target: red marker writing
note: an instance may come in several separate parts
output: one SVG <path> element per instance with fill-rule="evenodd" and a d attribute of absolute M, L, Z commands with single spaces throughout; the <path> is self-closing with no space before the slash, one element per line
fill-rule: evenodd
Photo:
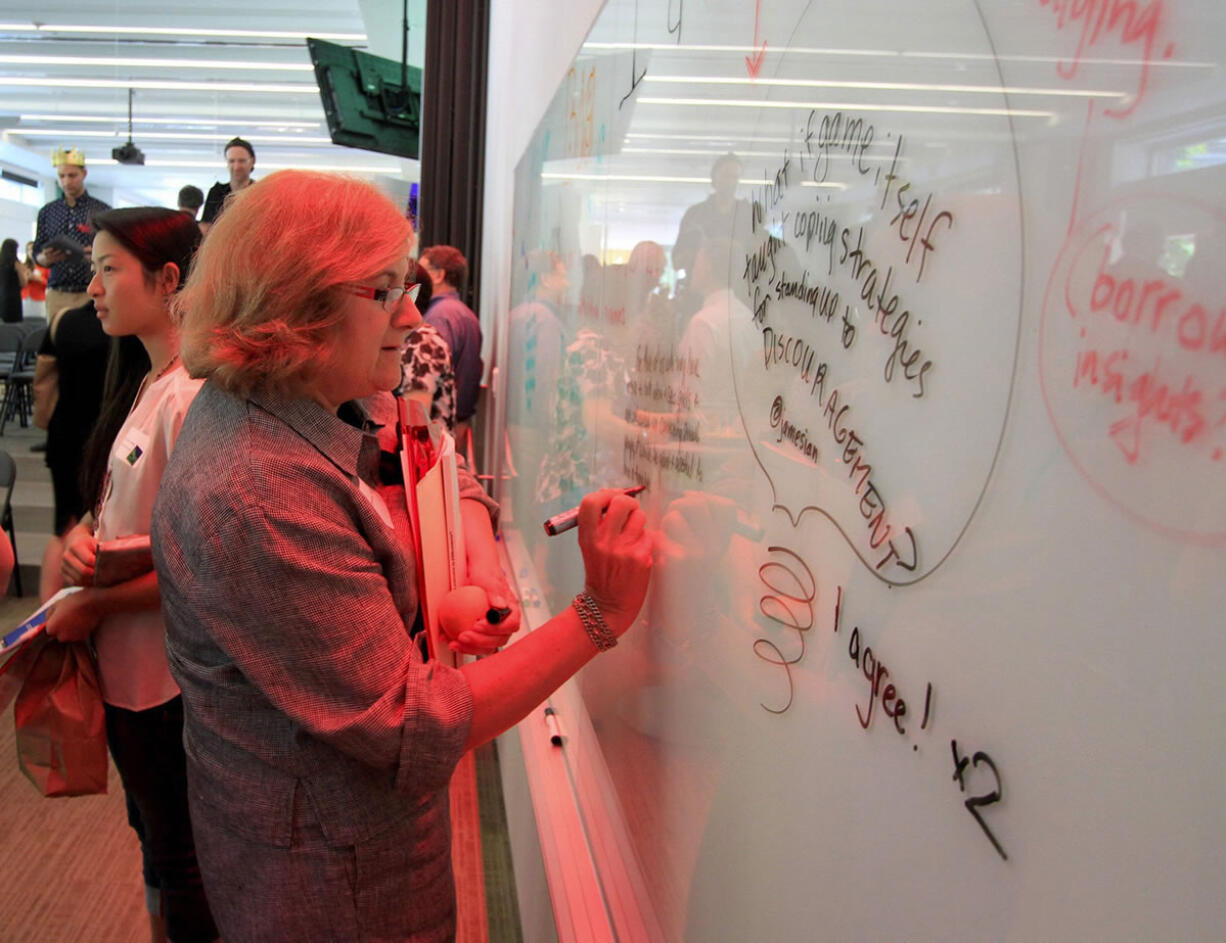
<path fill-rule="evenodd" d="M 578 523 L 579 507 L 575 507 L 547 519 L 544 523 L 544 529 L 548 536 L 554 536 L 576 527 Z M 623 494 L 633 497 L 644 491 L 647 485 L 637 485 L 622 490 Z"/>

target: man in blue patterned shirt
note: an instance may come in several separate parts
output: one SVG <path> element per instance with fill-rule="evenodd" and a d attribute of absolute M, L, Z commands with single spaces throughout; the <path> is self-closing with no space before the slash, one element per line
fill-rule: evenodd
<path fill-rule="evenodd" d="M 90 301 L 86 291 L 92 276 L 90 263 L 94 233 L 92 219 L 94 214 L 111 209 L 108 204 L 89 195 L 85 187 L 86 170 L 84 153 L 78 149 L 65 150 L 61 148 L 52 152 L 52 163 L 56 168 L 62 196 L 44 206 L 38 213 L 34 251 L 37 263 L 50 267 L 47 284 L 46 309 L 50 322 L 65 308 L 79 307 Z M 47 244 L 57 237 L 67 237 L 82 248 L 83 256 Z"/>

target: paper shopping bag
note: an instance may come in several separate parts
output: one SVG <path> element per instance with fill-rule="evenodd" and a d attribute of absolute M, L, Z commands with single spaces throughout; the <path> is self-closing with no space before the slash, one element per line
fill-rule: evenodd
<path fill-rule="evenodd" d="M 107 792 L 107 747 L 103 703 L 94 659 L 86 643 L 64 643 L 40 638 L 16 656 L 24 662 L 16 668 L 25 675 L 13 704 L 18 756 L 21 769 L 45 797 L 97 794 Z"/>

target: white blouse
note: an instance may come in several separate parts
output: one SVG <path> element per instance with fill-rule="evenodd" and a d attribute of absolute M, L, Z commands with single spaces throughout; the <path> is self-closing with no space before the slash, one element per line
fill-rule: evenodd
<path fill-rule="evenodd" d="M 119 431 L 109 457 L 109 474 L 94 536 L 100 541 L 126 536 L 149 534 L 152 510 L 158 487 L 187 411 L 204 381 L 190 378 L 181 364 L 147 386 Z M 131 710 L 143 710 L 161 705 L 180 693 L 167 668 L 161 608 L 117 613 L 104 619 L 94 635 L 103 698 L 108 704 Z"/>

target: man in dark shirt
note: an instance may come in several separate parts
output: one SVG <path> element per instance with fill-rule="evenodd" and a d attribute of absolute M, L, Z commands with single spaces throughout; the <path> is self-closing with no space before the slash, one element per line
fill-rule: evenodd
<path fill-rule="evenodd" d="M 197 218 L 204 201 L 204 192 L 199 188 L 192 185 L 186 185 L 180 189 L 177 200 L 178 204 L 178 209 L 191 215 L 193 219 Z"/>
<path fill-rule="evenodd" d="M 36 234 L 33 246 L 36 262 L 49 268 L 46 298 L 46 310 L 49 321 L 53 321 L 60 311 L 85 304 L 90 300 L 86 292 L 92 276 L 90 261 L 94 236 L 92 221 L 93 214 L 111 209 L 108 204 L 91 196 L 86 192 L 85 181 L 87 173 L 84 153 L 76 148 L 68 150 L 60 148 L 52 152 L 52 163 L 55 167 L 62 196 L 44 206 L 38 213 Z M 58 237 L 65 237 L 82 248 L 83 255 L 47 244 Z"/>
<path fill-rule="evenodd" d="M 436 245 L 422 252 L 420 261 L 431 279 L 433 291 L 432 299 L 423 314 L 425 322 L 434 327 L 450 347 L 456 383 L 456 438 L 459 442 L 467 433 L 477 406 L 484 365 L 481 358 L 482 334 L 479 321 L 474 313 L 459 297 L 459 292 L 464 286 L 468 275 L 467 261 L 459 250 L 452 246 Z"/>
<path fill-rule="evenodd" d="M 254 182 L 250 176 L 256 162 L 254 148 L 249 142 L 236 136 L 225 145 L 224 153 L 229 173 L 229 183 L 216 183 L 211 187 L 205 200 L 200 220 L 201 231 L 206 234 L 223 210 L 225 202 L 230 195 L 244 189 Z"/>

